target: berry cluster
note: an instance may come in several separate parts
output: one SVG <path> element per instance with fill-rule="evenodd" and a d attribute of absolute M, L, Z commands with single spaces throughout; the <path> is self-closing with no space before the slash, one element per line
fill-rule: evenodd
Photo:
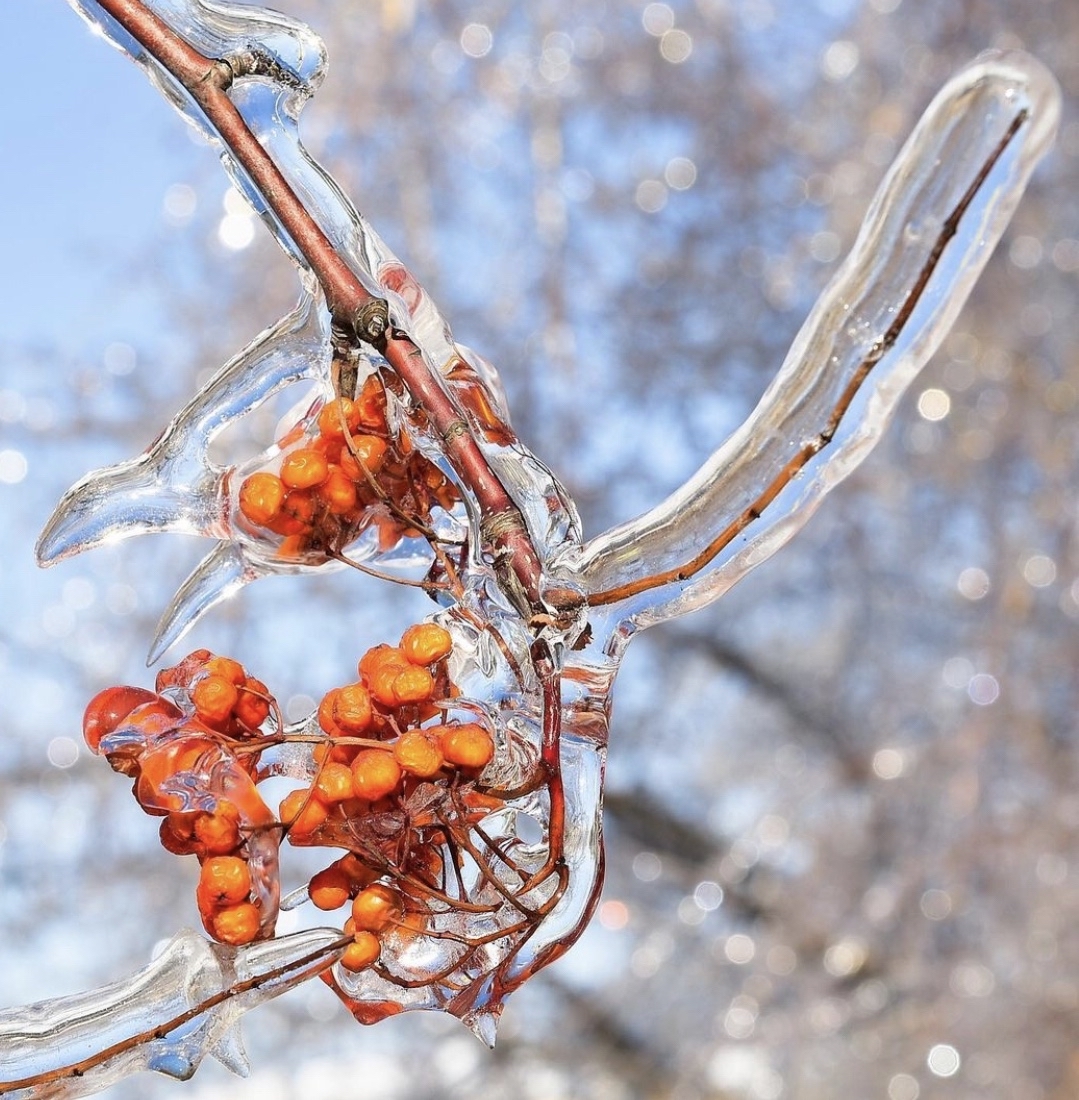
<path fill-rule="evenodd" d="M 90 702 L 84 718 L 84 735 L 91 750 L 106 756 L 112 768 L 135 779 L 133 794 L 146 812 L 163 818 L 159 834 L 163 847 L 176 854 L 195 854 L 202 865 L 196 900 L 206 932 L 223 943 L 242 944 L 272 934 L 277 913 L 277 851 L 280 840 L 275 819 L 256 787 L 258 753 L 245 750 L 261 739 L 261 727 L 275 706 L 263 683 L 249 676 L 238 662 L 200 650 L 158 675 L 154 693 L 137 687 L 108 688 Z"/>
<path fill-rule="evenodd" d="M 475 822 L 501 802 L 477 789 L 478 777 L 494 756 L 495 740 L 484 724 L 451 720 L 447 713 L 456 694 L 446 666 L 453 647 L 450 633 L 434 623 L 421 623 L 406 630 L 397 646 L 376 645 L 360 659 L 357 681 L 332 689 L 321 700 L 314 723 L 285 728 L 272 695 L 237 662 L 199 650 L 157 676 L 156 693 L 133 687 L 109 688 L 90 702 L 83 725 L 87 743 L 117 770 L 135 779 L 134 795 L 148 813 L 162 816 L 160 839 L 169 852 L 195 855 L 202 864 L 196 898 L 206 932 L 219 941 L 237 945 L 273 935 L 280 888 L 277 865 L 279 842 L 344 850 L 340 856 L 311 878 L 306 891 L 313 905 L 328 912 L 352 904 L 343 932 L 350 940 L 340 963 L 351 972 L 367 969 L 379 959 L 387 932 L 407 936 L 422 932 L 433 909 L 447 902 L 447 882 L 458 870 L 446 865 L 445 846 L 454 829 Z M 308 783 L 287 795 L 274 817 L 256 787 L 264 778 L 282 771 L 266 753 L 288 742 L 309 746 Z"/>
<path fill-rule="evenodd" d="M 338 554 L 372 523 L 378 528 L 379 550 L 391 550 L 405 538 L 428 534 L 433 507 L 451 511 L 460 498 L 454 485 L 414 447 L 407 431 L 389 424 L 386 389 L 378 375 L 368 376 L 355 400 L 343 396 L 332 399 L 318 413 L 313 437 L 303 423 L 277 443 L 283 453 L 277 473 L 264 471 L 249 475 L 240 486 L 238 503 L 241 516 L 255 531 L 264 530 L 282 537 L 280 556 L 297 558 L 310 551 Z"/>
<path fill-rule="evenodd" d="M 292 845 L 342 847 L 350 851 L 313 877 L 307 892 L 318 909 L 336 910 L 353 901 L 344 932 L 353 938 L 341 962 L 347 970 L 362 970 L 379 958 L 381 933 L 422 929 L 428 900 L 439 893 L 446 872 L 441 851 L 445 830 L 436 809 L 460 781 L 477 777 L 494 756 L 494 739 L 481 724 L 442 721 L 444 704 L 456 694 L 445 667 L 452 645 L 450 634 L 436 624 L 424 623 L 406 629 L 398 646 L 378 645 L 367 651 L 358 664 L 358 681 L 329 690 L 318 705 L 317 720 L 325 739 L 314 747 L 315 770 L 310 785 L 292 792 L 282 801 L 279 813 Z M 468 793 L 473 807 L 479 805 L 475 792 Z"/>

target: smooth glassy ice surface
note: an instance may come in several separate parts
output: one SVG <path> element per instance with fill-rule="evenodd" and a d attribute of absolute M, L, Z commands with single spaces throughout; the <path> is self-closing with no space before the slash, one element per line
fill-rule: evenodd
<path fill-rule="evenodd" d="M 939 345 L 1007 224 L 1032 170 L 1055 136 L 1060 98 L 1053 77 L 1035 59 L 1020 53 L 988 53 L 961 71 L 939 92 L 881 184 L 852 251 L 808 317 L 781 370 L 750 417 L 685 486 L 652 511 L 589 542 L 579 557 L 570 552 L 574 572 L 587 591 L 636 628 L 691 610 L 713 600 L 794 536 L 828 490 L 855 468 L 882 433 L 902 393 Z"/>

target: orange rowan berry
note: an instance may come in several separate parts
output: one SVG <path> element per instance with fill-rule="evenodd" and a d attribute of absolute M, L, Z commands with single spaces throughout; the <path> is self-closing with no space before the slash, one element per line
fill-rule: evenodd
<path fill-rule="evenodd" d="M 392 683 L 392 693 L 398 705 L 414 705 L 429 701 L 433 697 L 435 686 L 434 679 L 429 670 L 419 666 L 413 665 L 398 673 Z"/>
<path fill-rule="evenodd" d="M 368 968 L 378 960 L 380 954 L 381 946 L 376 936 L 369 932 L 361 931 L 356 933 L 353 942 L 348 945 L 341 957 L 340 961 L 343 968 L 351 972 L 358 972 Z"/>
<path fill-rule="evenodd" d="M 400 669 L 407 666 L 408 660 L 401 649 L 387 644 L 380 644 L 369 649 L 361 658 L 358 665 L 358 671 L 361 678 L 369 682 L 374 675 L 383 667 L 393 665 Z"/>
<path fill-rule="evenodd" d="M 434 623 L 420 623 L 408 628 L 401 637 L 400 648 L 410 662 L 423 666 L 430 666 L 447 656 L 452 651 L 452 638 L 448 631 Z"/>
<path fill-rule="evenodd" d="M 322 742 L 313 747 L 312 756 L 315 763 L 319 765 L 331 763 L 342 763 L 350 766 L 359 748 L 354 746 Z"/>
<path fill-rule="evenodd" d="M 385 652 L 381 654 L 379 660 L 368 665 L 370 671 L 365 677 L 373 698 L 384 707 L 394 708 L 403 705 L 424 702 L 431 698 L 434 690 L 434 680 L 427 669 L 409 662 L 402 652 L 394 647 L 385 647 Z"/>
<path fill-rule="evenodd" d="M 220 675 L 210 674 L 197 682 L 191 696 L 199 719 L 211 726 L 218 728 L 224 728 L 231 720 L 233 709 L 239 700 L 239 694 L 234 683 Z"/>
<path fill-rule="evenodd" d="M 488 731 L 479 724 L 471 723 L 458 726 L 447 726 L 443 728 L 441 736 L 441 749 L 447 762 L 462 767 L 473 769 L 481 769 L 489 763 L 494 754 L 494 741 Z"/>
<path fill-rule="evenodd" d="M 268 688 L 264 683 L 256 679 L 247 677 L 240 688 L 238 701 L 234 709 L 235 719 L 250 731 L 257 730 L 268 717 L 271 710 Z"/>
<path fill-rule="evenodd" d="M 385 389 L 380 378 L 376 375 L 371 375 L 365 381 L 355 401 L 355 408 L 358 425 L 368 429 L 387 430 L 386 406 L 387 408 Z"/>
<path fill-rule="evenodd" d="M 343 732 L 337 724 L 333 714 L 336 699 L 339 689 L 333 688 L 324 695 L 320 701 L 317 710 L 317 717 L 320 728 L 332 736 L 341 736 Z"/>
<path fill-rule="evenodd" d="M 184 772 L 202 771 L 219 762 L 223 756 L 220 746 L 205 736 L 185 735 L 145 753 L 139 757 L 134 795 L 146 813 L 155 814 L 184 811 L 187 807 L 186 799 L 172 790 L 166 790 L 166 785 L 177 775 Z"/>
<path fill-rule="evenodd" d="M 433 736 L 424 730 L 412 729 L 403 733 L 394 746 L 393 753 L 402 770 L 419 778 L 431 778 L 440 770 L 444 763 L 443 754 Z"/>
<path fill-rule="evenodd" d="M 402 906 L 400 896 L 397 892 L 381 884 L 376 883 L 362 890 L 353 901 L 351 915 L 355 928 L 360 931 L 377 932 L 383 929 L 392 921 L 398 920 L 402 912 Z"/>
<path fill-rule="evenodd" d="M 350 430 L 358 426 L 359 418 L 354 403 L 350 398 L 339 396 L 325 404 L 318 414 L 317 423 L 321 435 L 330 439 L 340 439 Z"/>
<path fill-rule="evenodd" d="M 120 686 L 105 689 L 94 696 L 85 710 L 83 722 L 84 737 L 89 748 L 95 753 L 99 753 L 101 739 L 114 731 L 137 707 L 158 700 L 158 695 L 143 688 Z"/>
<path fill-rule="evenodd" d="M 394 690 L 394 682 L 403 670 L 400 666 L 385 665 L 378 668 L 368 680 L 371 695 L 376 702 L 385 708 L 395 708 L 398 704 L 398 700 Z"/>
<path fill-rule="evenodd" d="M 299 489 L 295 489 L 288 493 L 282 506 L 281 512 L 271 525 L 271 529 L 287 536 L 302 534 L 311 526 L 318 510 L 317 501 L 310 491 Z M 277 531 L 278 524 L 285 529 Z"/>
<path fill-rule="evenodd" d="M 317 488 L 320 498 L 325 502 L 330 513 L 341 516 L 346 515 L 357 507 L 358 499 L 355 479 L 349 477 L 341 467 L 330 467 L 328 478 Z"/>
<path fill-rule="evenodd" d="M 191 814 L 170 814 L 162 819 L 159 831 L 160 841 L 165 850 L 173 854 L 182 855 L 193 854 L 196 850 L 197 844 L 195 840 L 191 818 Z"/>
<path fill-rule="evenodd" d="M 220 942 L 236 946 L 250 943 L 257 938 L 260 927 L 260 916 L 258 908 L 253 903 L 245 902 L 240 904 L 224 908 L 213 916 L 210 925 L 211 935 Z"/>
<path fill-rule="evenodd" d="M 301 448 L 285 456 L 282 462 L 280 473 L 281 481 L 291 489 L 310 489 L 316 487 L 326 480 L 329 472 L 329 465 L 325 456 L 310 448 Z"/>
<path fill-rule="evenodd" d="M 349 852 L 335 862 L 332 866 L 339 868 L 349 879 L 351 886 L 354 890 L 362 889 L 375 881 L 379 875 L 378 871 L 362 861 L 355 853 Z"/>
<path fill-rule="evenodd" d="M 315 785 L 315 792 L 320 801 L 327 804 L 337 803 L 353 797 L 353 785 L 351 768 L 347 764 L 336 762 L 329 762 L 322 767 Z"/>
<path fill-rule="evenodd" d="M 282 481 L 277 475 L 267 472 L 258 472 L 245 479 L 241 486 L 239 494 L 239 506 L 242 513 L 250 522 L 258 526 L 266 526 L 273 517 L 278 513 L 285 498 L 286 490 Z"/>
<path fill-rule="evenodd" d="M 308 892 L 312 903 L 318 908 L 325 911 L 335 910 L 346 904 L 352 893 L 352 884 L 348 875 L 335 863 L 318 872 L 311 878 Z"/>
<path fill-rule="evenodd" d="M 376 475 L 381 471 L 385 463 L 388 449 L 386 442 L 377 436 L 361 434 L 350 437 L 340 452 L 340 466 L 344 474 L 357 482 L 365 482 L 368 475 Z"/>
<path fill-rule="evenodd" d="M 193 823 L 193 832 L 195 837 L 202 846 L 204 852 L 209 855 L 225 855 L 235 851 L 240 845 L 243 839 L 239 829 L 240 817 L 238 809 L 229 801 L 221 800 L 213 813 L 201 813 L 196 816 Z"/>
<path fill-rule="evenodd" d="M 401 777 L 401 769 L 391 752 L 378 749 L 365 749 L 358 753 L 352 765 L 353 789 L 356 797 L 373 802 L 385 797 L 397 790 Z"/>
<path fill-rule="evenodd" d="M 200 907 L 205 903 L 214 907 L 223 907 L 237 904 L 247 900 L 251 891 L 252 881 L 250 871 L 246 862 L 237 856 L 222 855 L 209 858 L 202 864 L 198 889 Z"/>
<path fill-rule="evenodd" d="M 279 813 L 280 821 L 288 827 L 290 837 L 302 837 L 312 833 L 324 823 L 328 815 L 328 808 L 324 803 L 318 800 L 309 788 L 302 788 L 288 794 L 280 804 Z"/>
<path fill-rule="evenodd" d="M 239 687 L 243 684 L 246 678 L 246 673 L 243 667 L 239 662 L 227 657 L 216 656 L 207 661 L 205 668 L 207 672 L 221 677 Z"/>
<path fill-rule="evenodd" d="M 332 718 L 340 730 L 352 735 L 362 734 L 370 726 L 373 714 L 370 694 L 362 683 L 354 683 L 337 689 L 332 706 Z"/>

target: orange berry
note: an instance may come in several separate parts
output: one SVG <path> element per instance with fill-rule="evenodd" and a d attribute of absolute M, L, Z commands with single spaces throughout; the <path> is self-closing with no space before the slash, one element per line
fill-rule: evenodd
<path fill-rule="evenodd" d="M 235 905 L 248 899 L 252 885 L 251 874 L 246 862 L 239 857 L 225 855 L 208 858 L 202 865 L 198 887 L 200 908 L 204 901 L 215 907 Z"/>
<path fill-rule="evenodd" d="M 358 735 L 367 730 L 372 721 L 372 708 L 370 694 L 361 682 L 337 689 L 332 706 L 332 717 L 339 729 L 349 734 Z"/>
<path fill-rule="evenodd" d="M 302 448 L 288 454 L 282 462 L 280 476 L 285 485 L 292 489 L 308 489 L 316 487 L 326 480 L 329 473 L 329 465 L 325 456 L 310 448 Z"/>
<path fill-rule="evenodd" d="M 319 773 L 315 786 L 316 796 L 323 802 L 329 804 L 340 802 L 353 797 L 353 785 L 351 768 L 347 764 L 336 762 L 331 762 L 324 765 Z"/>
<path fill-rule="evenodd" d="M 348 877 L 352 889 L 361 889 L 369 885 L 378 878 L 379 872 L 365 863 L 354 853 L 350 852 L 331 865 L 338 868 Z"/>
<path fill-rule="evenodd" d="M 494 741 L 486 729 L 478 724 L 470 723 L 465 725 L 444 727 L 441 737 L 441 749 L 447 762 L 462 767 L 473 769 L 481 769 L 489 763 L 494 754 Z"/>
<path fill-rule="evenodd" d="M 318 705 L 317 714 L 318 722 L 321 729 L 332 736 L 341 736 L 343 732 L 337 724 L 333 714 L 336 699 L 339 689 L 335 688 L 325 694 Z"/>
<path fill-rule="evenodd" d="M 198 681 L 192 692 L 192 698 L 198 717 L 208 725 L 219 728 L 226 726 L 231 719 L 233 710 L 239 699 L 239 694 L 234 683 L 219 675 L 211 674 Z"/>
<path fill-rule="evenodd" d="M 366 749 L 358 753 L 352 765 L 353 789 L 356 797 L 370 801 L 376 801 L 396 791 L 401 779 L 401 769 L 391 752 L 375 749 Z"/>
<path fill-rule="evenodd" d="M 114 731 L 131 713 L 136 707 L 158 700 L 158 695 L 143 688 L 121 686 L 108 688 L 95 695 L 86 708 L 83 721 L 83 733 L 88 746 L 95 753 L 99 753 L 101 739 Z"/>
<path fill-rule="evenodd" d="M 314 500 L 308 492 L 298 490 L 289 493 L 279 513 L 267 521 L 266 528 L 274 533 L 285 537 L 286 541 L 278 552 L 283 556 L 298 557 L 308 548 L 306 538 L 309 534 L 316 508 Z"/>
<path fill-rule="evenodd" d="M 205 670 L 214 675 L 220 676 L 238 687 L 242 685 L 246 678 L 245 670 L 239 662 L 227 657 L 215 657 L 206 662 Z"/>
<path fill-rule="evenodd" d="M 257 730 L 268 717 L 271 710 L 268 688 L 264 683 L 256 679 L 247 677 L 239 688 L 239 698 L 234 710 L 236 720 L 250 731 Z"/>
<path fill-rule="evenodd" d="M 358 417 L 353 401 L 346 397 L 340 396 L 326 403 L 320 411 L 317 420 L 319 430 L 322 435 L 329 439 L 341 439 L 350 429 L 354 429 L 358 424 Z"/>
<path fill-rule="evenodd" d="M 280 478 L 270 472 L 260 472 L 252 475 L 245 479 L 241 486 L 239 494 L 239 506 L 242 513 L 250 522 L 258 526 L 266 526 L 279 510 L 284 500 L 286 492 L 285 487 Z"/>
<path fill-rule="evenodd" d="M 372 932 L 382 931 L 390 922 L 400 918 L 402 911 L 401 899 L 397 892 L 381 884 L 376 883 L 360 891 L 352 903 L 351 917 L 357 930 Z"/>
<path fill-rule="evenodd" d="M 355 934 L 354 941 L 347 946 L 340 960 L 342 967 L 351 972 L 357 972 L 368 968 L 378 960 L 381 948 L 378 939 L 371 932 L 361 931 Z"/>
<path fill-rule="evenodd" d="M 250 943 L 257 938 L 260 927 L 260 916 L 258 908 L 253 904 L 247 902 L 225 908 L 212 917 L 210 933 L 220 942 L 236 946 Z"/>
<path fill-rule="evenodd" d="M 309 835 L 325 822 L 328 815 L 328 807 L 316 798 L 308 788 L 302 788 L 288 794 L 280 803 L 279 814 L 281 822 L 288 827 L 290 837 L 299 837 Z"/>
<path fill-rule="evenodd" d="M 369 375 L 355 401 L 355 409 L 358 425 L 369 429 L 386 430 L 387 426 L 385 389 L 380 378 L 376 375 Z"/>
<path fill-rule="evenodd" d="M 178 736 L 166 744 L 148 751 L 139 757 L 136 772 L 135 797 L 146 813 L 157 814 L 183 811 L 187 804 L 186 798 L 172 790 L 164 789 L 180 773 L 195 771 L 201 773 L 219 762 L 223 754 L 220 746 L 206 737 L 185 735 Z"/>
<path fill-rule="evenodd" d="M 332 864 L 313 876 L 309 885 L 309 895 L 312 902 L 317 908 L 326 911 L 336 910 L 346 904 L 352 894 L 352 884 L 348 875 L 337 864 Z"/>
<path fill-rule="evenodd" d="M 317 503 L 315 497 L 308 491 L 297 489 L 288 493 L 282 506 L 281 514 L 278 518 L 286 525 L 291 525 L 291 529 L 280 532 L 286 535 L 294 535 L 303 533 L 314 521 L 317 510 Z"/>
<path fill-rule="evenodd" d="M 318 488 L 319 495 L 326 504 L 331 514 L 336 515 L 346 515 L 355 509 L 358 502 L 358 496 L 354 479 L 350 478 L 340 467 L 332 467 L 327 478 Z"/>
<path fill-rule="evenodd" d="M 340 465 L 343 473 L 356 482 L 366 482 L 368 474 L 375 475 L 379 473 L 385 462 L 388 448 L 386 442 L 377 436 L 361 434 L 350 437 L 340 454 Z"/>
<path fill-rule="evenodd" d="M 196 844 L 189 814 L 170 814 L 161 821 L 159 836 L 161 843 L 165 850 L 173 854 L 182 855 L 193 854 L 196 849 Z"/>
<path fill-rule="evenodd" d="M 407 666 L 408 660 L 400 648 L 391 646 L 387 644 L 380 644 L 369 649 L 360 660 L 358 666 L 358 671 L 361 677 L 369 682 L 376 673 L 383 667 L 396 666 L 399 670 Z"/>
<path fill-rule="evenodd" d="M 230 802 L 221 799 L 214 813 L 200 813 L 195 817 L 193 825 L 194 835 L 207 855 L 225 855 L 234 851 L 240 846 L 242 838 L 239 827 L 240 817 L 238 809 Z"/>
<path fill-rule="evenodd" d="M 452 638 L 448 631 L 434 623 L 420 623 L 408 628 L 401 638 L 400 647 L 405 656 L 412 662 L 419 665 L 430 666 L 448 655 L 452 648 Z"/>
<path fill-rule="evenodd" d="M 430 700 L 433 695 L 435 686 L 433 677 L 427 669 L 416 665 L 412 665 L 398 673 L 392 682 L 392 692 L 397 705 L 419 704 Z"/>
<path fill-rule="evenodd" d="M 424 730 L 414 729 L 405 732 L 398 740 L 393 749 L 394 756 L 402 770 L 420 778 L 431 778 L 440 770 L 444 762 L 444 757 L 433 736 Z"/>

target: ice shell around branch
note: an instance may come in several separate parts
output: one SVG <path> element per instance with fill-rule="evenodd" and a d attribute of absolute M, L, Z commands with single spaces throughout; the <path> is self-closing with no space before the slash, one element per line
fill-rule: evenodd
<path fill-rule="evenodd" d="M 0 1091 L 15 1098 L 89 1095 L 139 1070 L 154 1070 L 182 1080 L 190 1078 L 208 1052 L 236 1072 L 245 1073 L 247 1063 L 237 1031 L 242 1014 L 308 980 L 331 964 L 343 947 L 340 931 L 316 929 L 241 948 L 212 944 L 191 930 L 180 931 L 150 965 L 125 980 L 85 993 L 0 1012 Z M 102 1062 L 100 1052 L 114 1048 L 115 1053 Z"/>
<path fill-rule="evenodd" d="M 880 438 L 902 394 L 946 334 L 1013 213 L 1032 170 L 1053 141 L 1061 100 L 1055 80 L 1037 60 L 1019 52 L 991 52 L 977 59 L 949 81 L 933 101 L 881 185 L 853 249 L 813 309 L 779 372 L 753 413 L 687 484 L 655 509 L 590 541 L 571 566 L 596 605 L 608 605 L 628 630 L 686 613 L 715 599 L 784 544 L 803 526 L 825 495 L 857 466 Z"/>
<path fill-rule="evenodd" d="M 145 533 L 170 531 L 226 537 L 222 505 L 224 470 L 208 461 L 211 442 L 228 426 L 289 385 L 328 374 L 328 316 L 317 290 L 308 288 L 295 309 L 223 367 L 173 419 L 144 455 L 88 474 L 64 495 L 39 537 L 36 550 L 39 563 L 46 566 L 95 546 Z"/>

